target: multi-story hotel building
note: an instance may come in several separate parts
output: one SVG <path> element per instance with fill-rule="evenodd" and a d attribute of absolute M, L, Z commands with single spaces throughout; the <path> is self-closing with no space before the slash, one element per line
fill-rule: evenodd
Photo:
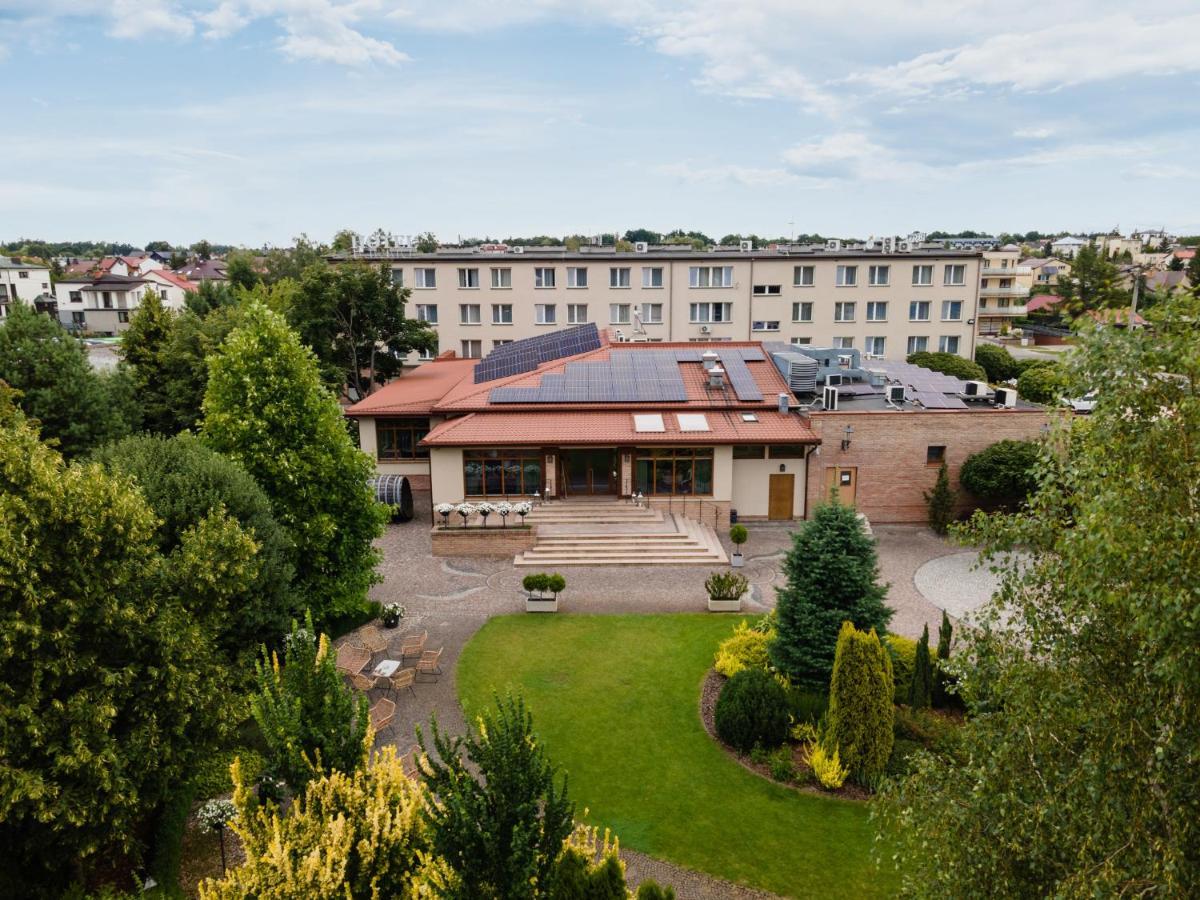
<path fill-rule="evenodd" d="M 396 283 L 412 290 L 405 314 L 428 322 L 439 334 L 439 352 L 453 351 L 459 357 L 480 358 L 502 344 L 565 327 L 592 322 L 621 339 L 636 341 L 777 341 L 857 349 L 870 356 L 900 360 L 915 350 L 942 351 L 973 357 L 981 280 L 981 252 L 928 247 L 903 251 L 842 245 L 790 246 L 766 249 L 649 247 L 639 244 L 633 252 L 619 252 L 610 247 L 528 247 L 442 248 L 433 253 L 361 253 L 353 258 L 388 263 Z"/>

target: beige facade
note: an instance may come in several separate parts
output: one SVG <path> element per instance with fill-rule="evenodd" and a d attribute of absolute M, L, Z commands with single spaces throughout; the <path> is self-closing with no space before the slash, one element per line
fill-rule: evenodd
<path fill-rule="evenodd" d="M 14 262 L 7 257 L 0 256 L 0 319 L 6 318 L 9 304 L 15 301 L 22 301 L 27 304 L 33 304 L 37 297 L 51 294 L 51 282 L 49 269 L 44 266 Z"/>
<path fill-rule="evenodd" d="M 973 356 L 981 270 L 981 254 L 971 251 L 929 250 L 887 253 L 878 250 L 720 251 L 675 250 L 619 253 L 600 248 L 577 251 L 528 249 L 473 253 L 463 249 L 389 259 L 396 282 L 411 290 L 407 315 L 429 321 L 439 334 L 439 352 L 452 351 L 461 356 L 485 356 L 499 344 L 590 321 L 628 340 L 663 341 L 771 340 L 823 346 L 848 346 L 884 358 L 902 359 L 915 349 L 942 350 Z"/>
<path fill-rule="evenodd" d="M 1026 305 L 1033 283 L 1033 269 L 1020 263 L 1020 249 L 1013 244 L 999 249 L 984 251 L 979 292 L 978 334 L 997 334 L 1006 330 L 1013 319 L 1025 315 L 1027 311 Z"/>

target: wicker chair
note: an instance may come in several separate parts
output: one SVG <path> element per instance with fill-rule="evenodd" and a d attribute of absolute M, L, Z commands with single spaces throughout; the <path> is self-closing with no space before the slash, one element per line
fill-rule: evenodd
<path fill-rule="evenodd" d="M 404 689 L 408 689 L 413 696 L 416 696 L 413 687 L 415 680 L 416 668 L 409 667 L 397 671 L 391 678 L 381 679 L 386 682 L 389 690 L 395 692 Z"/>
<path fill-rule="evenodd" d="M 378 680 L 369 676 L 359 673 L 354 673 L 351 677 L 352 685 L 357 689 L 365 693 L 377 687 L 378 685 Z"/>
<path fill-rule="evenodd" d="M 405 636 L 402 641 L 400 649 L 400 657 L 402 662 L 409 657 L 420 657 L 424 651 L 424 647 L 428 637 L 428 632 L 426 631 L 418 635 L 414 634 Z"/>
<path fill-rule="evenodd" d="M 419 763 L 418 759 L 419 747 L 414 744 L 400 759 L 403 774 L 411 780 L 417 780 L 419 777 Z"/>
<path fill-rule="evenodd" d="M 436 650 L 426 650 L 422 652 L 421 657 L 415 668 L 415 676 L 426 675 L 433 675 L 435 682 L 441 673 L 440 664 L 440 658 L 444 648 L 440 648 Z"/>
<path fill-rule="evenodd" d="M 360 630 L 359 637 L 362 643 L 372 654 L 384 651 L 388 648 L 389 643 L 388 639 L 374 625 L 367 625 Z"/>
<path fill-rule="evenodd" d="M 396 706 L 393 701 L 386 699 L 381 699 L 370 708 L 369 715 L 372 726 L 377 735 L 390 726 L 395 718 Z"/>

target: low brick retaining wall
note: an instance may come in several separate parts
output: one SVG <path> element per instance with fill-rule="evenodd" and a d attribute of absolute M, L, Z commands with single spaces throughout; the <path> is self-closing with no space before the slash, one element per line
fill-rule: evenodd
<path fill-rule="evenodd" d="M 462 528 L 456 527 L 443 528 L 439 525 L 431 529 L 432 545 L 432 557 L 479 557 L 498 558 L 511 557 L 522 551 L 533 548 L 536 538 L 536 525 L 511 527 L 489 526 L 485 528 L 475 527 Z"/>

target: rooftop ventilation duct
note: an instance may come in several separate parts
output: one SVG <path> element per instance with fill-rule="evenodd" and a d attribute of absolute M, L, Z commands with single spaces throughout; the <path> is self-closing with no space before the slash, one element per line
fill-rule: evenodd
<path fill-rule="evenodd" d="M 798 352 L 772 352 L 771 356 L 773 363 L 787 382 L 789 390 L 798 395 L 816 393 L 820 364 L 814 359 Z"/>
<path fill-rule="evenodd" d="M 725 371 L 719 364 L 708 369 L 709 383 L 709 387 L 713 389 L 724 389 L 725 383 Z"/>
<path fill-rule="evenodd" d="M 716 352 L 710 349 L 705 351 L 702 355 L 701 359 L 703 367 L 707 371 L 711 371 L 719 362 L 719 357 Z"/>
<path fill-rule="evenodd" d="M 790 406 L 790 399 L 788 394 L 781 391 L 778 395 L 778 411 L 784 415 L 788 414 Z"/>

